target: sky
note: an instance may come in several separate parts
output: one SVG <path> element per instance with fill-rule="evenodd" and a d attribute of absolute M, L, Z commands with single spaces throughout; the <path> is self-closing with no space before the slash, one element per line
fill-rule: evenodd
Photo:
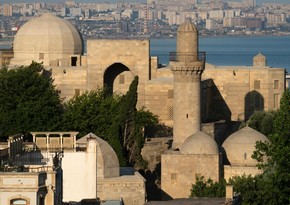
<path fill-rule="evenodd" d="M 67 0 L 1 0 L 1 3 L 8 3 L 25 2 L 48 2 L 64 2 Z M 101 2 L 107 2 L 111 3 L 118 2 L 122 2 L 123 0 L 74 0 L 79 3 L 92 2 L 98 3 Z M 289 3 L 290 5 L 290 0 L 257 0 L 257 3 L 260 4 L 263 2 L 265 3 L 269 2 L 278 3 Z M 124 0 L 126 2 L 146 2 L 146 0 Z M 240 1 L 238 0 L 231 0 L 234 1 Z"/>

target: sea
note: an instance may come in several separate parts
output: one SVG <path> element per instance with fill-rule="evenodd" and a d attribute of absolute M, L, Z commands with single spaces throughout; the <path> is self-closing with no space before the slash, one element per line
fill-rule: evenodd
<path fill-rule="evenodd" d="M 206 52 L 206 62 L 218 66 L 251 66 L 253 62 L 253 57 L 260 52 L 266 57 L 268 66 L 278 68 L 285 68 L 290 74 L 290 36 L 238 36 L 232 37 L 228 36 L 218 37 L 199 37 L 199 51 L 203 51 Z M 159 56 L 159 63 L 166 65 L 169 61 L 169 52 L 176 52 L 176 39 L 172 38 L 170 39 L 150 39 L 150 48 L 151 56 Z M 11 44 L 0 41 L 0 48 L 9 48 Z"/>
<path fill-rule="evenodd" d="M 288 36 L 247 36 L 231 37 L 227 36 L 221 37 L 199 37 L 199 51 L 203 51 L 206 52 L 206 62 L 214 65 L 221 66 L 251 66 L 253 63 L 253 57 L 260 52 L 266 57 L 268 66 L 278 68 L 285 68 L 290 74 L 290 35 Z M 151 56 L 159 56 L 159 64 L 168 64 L 169 58 L 169 52 L 176 52 L 176 39 L 151 39 L 150 43 L 151 47 Z"/>

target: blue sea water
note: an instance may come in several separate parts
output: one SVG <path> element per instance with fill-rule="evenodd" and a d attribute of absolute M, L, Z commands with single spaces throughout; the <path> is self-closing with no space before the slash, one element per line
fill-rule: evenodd
<path fill-rule="evenodd" d="M 206 59 L 207 63 L 213 64 L 218 66 L 219 65 L 248 66 L 252 65 L 252 58 L 260 52 L 266 56 L 268 66 L 282 68 L 286 68 L 289 74 L 290 72 L 290 36 L 264 36 L 230 37 L 226 36 L 224 37 L 203 37 L 199 38 L 199 51 L 203 51 L 206 52 Z M 169 60 L 169 52 L 176 52 L 176 39 L 151 39 L 150 44 L 151 56 L 159 56 L 159 63 L 164 64 L 168 64 Z M 11 47 L 11 45 L 1 43 L 0 48 L 7 48 Z"/>
<path fill-rule="evenodd" d="M 290 36 L 262 36 L 240 37 L 208 37 L 199 39 L 199 51 L 206 51 L 206 61 L 211 64 L 218 65 L 248 66 L 252 65 L 252 58 L 260 52 L 267 57 L 267 65 L 273 67 L 286 68 L 290 74 Z M 151 56 L 159 56 L 159 63 L 164 64 L 168 64 L 170 51 L 175 52 L 176 50 L 176 39 L 151 39 L 150 44 Z"/>

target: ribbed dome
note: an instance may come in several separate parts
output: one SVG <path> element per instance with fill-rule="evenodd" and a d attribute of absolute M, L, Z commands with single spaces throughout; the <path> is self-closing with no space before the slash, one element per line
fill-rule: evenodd
<path fill-rule="evenodd" d="M 39 62 L 43 62 L 44 65 L 57 64 L 56 60 L 63 59 L 70 59 L 71 55 L 78 55 L 82 54 L 83 50 L 83 45 L 81 37 L 79 33 L 73 25 L 67 21 L 48 13 L 33 19 L 23 25 L 19 30 L 15 36 L 14 44 L 14 58 L 11 63 L 13 65 L 26 65 L 30 64 L 33 60 Z"/>
<path fill-rule="evenodd" d="M 195 26 L 190 20 L 191 19 L 187 19 L 184 23 L 179 26 L 177 33 L 177 45 L 176 50 L 178 55 L 177 56 L 177 60 L 181 62 L 183 61 L 185 62 L 196 61 L 198 60 L 197 56 L 198 52 L 198 32 Z"/>
<path fill-rule="evenodd" d="M 183 154 L 218 154 L 219 152 L 217 144 L 214 139 L 210 136 L 204 133 L 199 131 L 187 138 L 181 146 L 180 148 L 180 152 Z"/>
<path fill-rule="evenodd" d="M 255 166 L 257 163 L 257 161 L 251 158 L 251 156 L 255 150 L 255 145 L 257 141 L 269 142 L 269 141 L 266 136 L 255 130 L 247 126 L 247 127 L 243 128 L 229 136 L 222 145 L 225 150 L 228 159 L 231 165 L 245 166 L 246 165 Z"/>
<path fill-rule="evenodd" d="M 178 31 L 179 32 L 197 32 L 197 30 L 195 26 L 191 21 L 190 18 L 187 18 L 185 22 L 179 26 Z"/>
<path fill-rule="evenodd" d="M 88 144 L 88 140 L 92 140 L 92 143 L 96 143 L 97 157 L 97 177 L 100 178 L 105 178 L 118 177 L 120 174 L 120 169 L 118 157 L 112 147 L 105 141 L 98 137 L 94 134 L 90 133 L 85 136 L 81 138 L 77 141 L 78 146 L 82 147 L 87 146 L 91 146 Z"/>

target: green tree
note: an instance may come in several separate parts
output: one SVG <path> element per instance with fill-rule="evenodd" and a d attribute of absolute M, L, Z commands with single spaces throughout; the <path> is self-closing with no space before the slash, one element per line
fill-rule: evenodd
<path fill-rule="evenodd" d="M 275 119 L 276 111 L 272 111 L 274 110 L 270 111 L 258 111 L 253 114 L 246 123 L 248 126 L 258 131 L 267 136 L 271 135 L 273 132 L 273 123 Z M 246 125 L 244 124 L 243 123 L 241 127 L 243 127 Z"/>
<path fill-rule="evenodd" d="M 132 165 L 143 163 L 143 160 L 140 153 L 144 144 L 143 127 L 152 124 L 157 123 L 157 118 L 151 112 L 147 111 L 143 108 L 138 111 L 136 108 L 137 96 L 138 76 L 132 83 L 129 90 L 126 94 L 127 95 L 119 96 L 115 94 L 111 95 L 108 94 L 107 89 L 99 89 L 95 91 L 86 92 L 79 96 L 72 99 L 64 105 L 65 109 L 63 120 L 63 130 L 75 130 L 80 132 L 79 136 L 82 136 L 90 132 L 94 132 L 94 133 L 108 142 L 114 149 L 118 157 L 121 166 Z"/>
<path fill-rule="evenodd" d="M 64 114 L 62 126 L 62 130 L 74 130 L 79 131 L 79 136 L 83 136 L 88 133 L 91 132 L 95 133 L 98 136 L 106 140 L 106 137 L 111 126 L 117 115 L 118 105 L 119 105 L 120 97 L 116 95 L 107 95 L 107 89 L 96 89 L 98 90 L 88 91 L 79 96 L 73 98 L 64 104 Z"/>
<path fill-rule="evenodd" d="M 117 121 L 119 116 L 118 111 L 121 97 L 117 95 L 108 95 L 108 90 L 105 88 L 103 88 L 83 93 L 82 95 L 73 98 L 66 103 L 65 102 L 64 109 L 65 111 L 63 119 L 63 130 L 74 130 L 79 131 L 79 136 L 83 136 L 90 132 L 96 133 L 95 134 L 108 142 L 112 146 L 116 153 L 118 157 L 120 163 L 123 167 L 125 165 L 125 161 L 123 157 L 123 150 L 119 136 L 118 125 Z"/>
<path fill-rule="evenodd" d="M 27 134 L 32 131 L 48 130 L 49 131 L 58 129 L 59 123 L 61 119 L 63 111 L 61 102 L 60 94 L 53 84 L 53 81 L 48 72 L 44 70 L 42 65 L 32 61 L 32 64 L 28 66 L 23 66 L 11 69 L 4 68 L 0 69 L 0 136 L 3 137 L 18 133 L 22 133 Z"/>
<path fill-rule="evenodd" d="M 265 189 L 264 190 L 265 196 L 271 204 L 290 204 L 290 174 L 290 160 L 289 162 L 290 154 L 290 91 L 287 89 L 283 94 L 280 103 L 280 107 L 276 115 L 274 122 L 273 129 L 273 133 L 270 137 L 270 143 L 257 142 L 256 146 L 256 150 L 253 155 L 253 158 L 257 159 L 260 163 L 260 168 L 264 169 L 263 180 Z M 268 160 L 266 163 L 263 159 L 267 156 Z"/>
<path fill-rule="evenodd" d="M 221 181 L 222 182 L 213 182 L 213 180 L 211 179 L 205 180 L 204 176 L 202 176 L 196 178 L 196 183 L 192 185 L 192 187 L 190 191 L 190 196 L 188 197 L 225 197 L 225 190 L 226 182 L 223 178 Z"/>

